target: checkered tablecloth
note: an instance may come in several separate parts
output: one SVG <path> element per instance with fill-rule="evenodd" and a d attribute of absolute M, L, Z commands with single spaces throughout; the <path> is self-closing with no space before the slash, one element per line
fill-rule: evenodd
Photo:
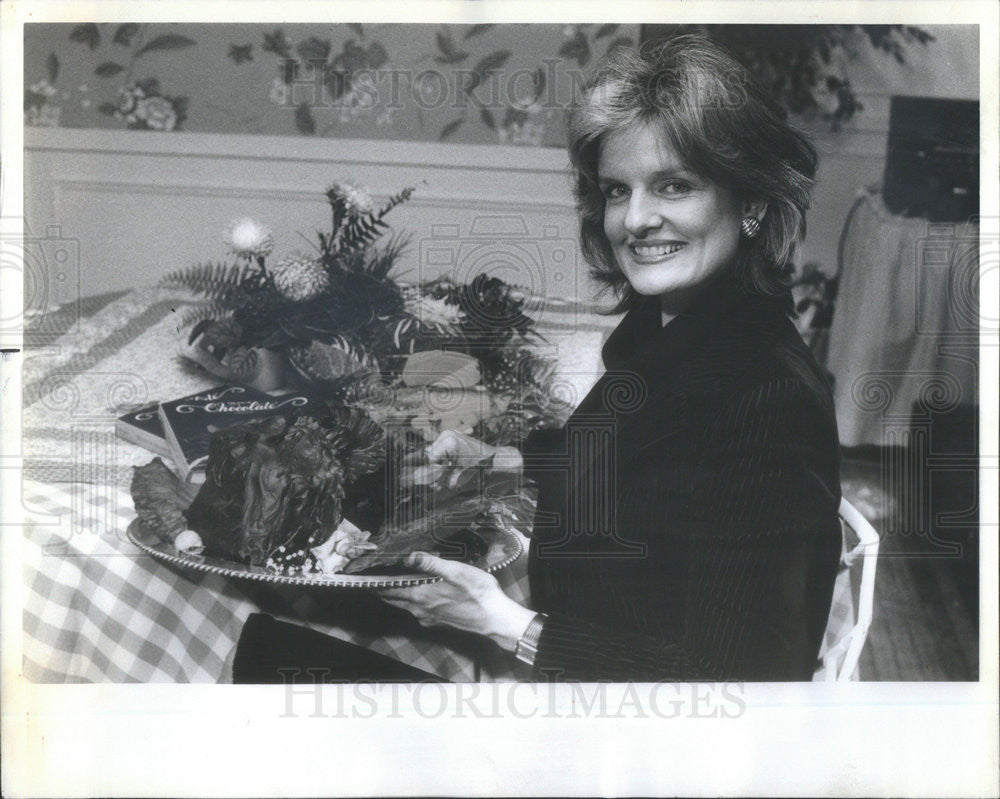
<path fill-rule="evenodd" d="M 154 455 L 115 436 L 114 419 L 135 407 L 205 389 L 217 381 L 184 367 L 175 355 L 184 340 L 176 319 L 190 299 L 176 292 L 150 289 L 90 298 L 31 321 L 26 329 L 23 383 L 24 561 L 23 665 L 25 677 L 38 682 L 217 681 L 248 615 L 257 610 L 343 638 L 451 680 L 504 680 L 525 676 L 489 643 L 453 631 L 424 629 L 415 624 L 399 631 L 371 631 L 364 618 L 330 620 L 330 606 L 339 602 L 329 589 L 264 589 L 257 585 L 198 572 L 185 572 L 157 561 L 129 543 L 124 531 L 135 515 L 128 489 L 133 467 L 148 463 Z M 581 398 L 597 375 L 600 345 L 608 325 L 577 324 L 578 307 L 556 303 L 542 310 L 540 321 L 560 366 L 560 379 L 569 402 Z M 513 598 L 526 602 L 525 556 L 496 576 Z"/>
<path fill-rule="evenodd" d="M 25 481 L 23 503 L 28 514 L 24 545 L 23 667 L 26 678 L 38 682 L 178 682 L 217 681 L 246 616 L 255 609 L 234 583 L 213 575 L 189 577 L 165 568 L 129 542 L 123 533 L 133 514 L 129 495 L 117 489 L 88 484 L 47 484 Z"/>
<path fill-rule="evenodd" d="M 448 631 L 406 629 L 397 635 L 366 633 L 363 619 L 355 626 L 325 624 L 320 612 L 336 600 L 339 592 L 321 588 L 286 587 L 262 592 L 257 585 L 199 572 L 186 572 L 162 564 L 130 543 L 123 532 L 134 515 L 128 493 L 91 484 L 44 484 L 27 480 L 23 489 L 26 514 L 24 557 L 23 675 L 35 682 L 185 682 L 218 681 L 223 675 L 223 666 L 249 613 L 260 610 L 358 644 L 454 681 L 514 679 L 518 674 L 503 659 L 491 658 L 488 646 L 456 638 Z M 513 597 L 526 601 L 524 557 L 497 576 Z"/>

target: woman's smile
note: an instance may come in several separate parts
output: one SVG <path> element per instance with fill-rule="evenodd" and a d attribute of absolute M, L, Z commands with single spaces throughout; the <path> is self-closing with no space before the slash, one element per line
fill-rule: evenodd
<path fill-rule="evenodd" d="M 685 242 L 673 241 L 666 242 L 636 242 L 628 245 L 634 256 L 636 261 L 645 264 L 657 263 L 666 258 L 674 255 L 686 246 Z"/>

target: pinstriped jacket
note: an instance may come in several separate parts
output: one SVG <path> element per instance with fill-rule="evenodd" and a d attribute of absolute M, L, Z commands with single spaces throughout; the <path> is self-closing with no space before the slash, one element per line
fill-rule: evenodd
<path fill-rule="evenodd" d="M 525 447 L 526 472 L 539 482 L 539 499 L 529 557 L 532 604 L 547 614 L 533 671 L 539 680 L 810 680 L 828 615 L 841 547 L 838 437 L 829 384 L 789 319 L 790 298 L 745 295 L 726 282 L 704 291 L 690 308 L 663 327 L 655 297 L 627 314 L 603 347 L 606 371 L 562 430 L 532 435 Z"/>

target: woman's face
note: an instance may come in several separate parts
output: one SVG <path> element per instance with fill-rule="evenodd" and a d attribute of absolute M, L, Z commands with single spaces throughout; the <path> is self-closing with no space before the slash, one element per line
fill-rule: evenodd
<path fill-rule="evenodd" d="M 667 320 L 683 309 L 702 287 L 735 262 L 744 208 L 732 192 L 697 176 L 686 168 L 669 142 L 647 123 L 614 133 L 604 140 L 599 156 L 598 177 L 605 200 L 604 231 L 619 266 L 634 290 L 641 295 L 661 297 L 664 316 Z"/>

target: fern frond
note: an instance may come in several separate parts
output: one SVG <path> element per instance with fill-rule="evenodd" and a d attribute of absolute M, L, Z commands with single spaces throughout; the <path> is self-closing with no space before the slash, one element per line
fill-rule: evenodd
<path fill-rule="evenodd" d="M 415 187 L 407 187 L 395 195 L 391 196 L 387 202 L 375 216 L 379 222 L 395 207 L 409 200 L 415 190 Z"/>
<path fill-rule="evenodd" d="M 215 320 L 229 316 L 233 308 L 227 303 L 215 301 L 210 301 L 187 309 L 182 315 L 181 320 L 181 324 L 186 327 L 195 325 L 206 320 Z"/>
<path fill-rule="evenodd" d="M 338 234 L 336 242 L 337 247 L 340 251 L 349 250 L 361 250 L 368 246 L 378 238 L 389 227 L 387 223 L 372 214 L 367 214 L 356 218 L 347 223 Z"/>
<path fill-rule="evenodd" d="M 383 219 L 397 206 L 409 200 L 416 187 L 407 187 L 392 197 L 376 212 L 365 214 L 351 220 L 336 234 L 336 247 L 341 251 L 348 249 L 364 249 L 376 240 L 390 226 Z"/>
<path fill-rule="evenodd" d="M 173 272 L 165 276 L 160 282 L 161 287 L 176 288 L 183 288 L 212 300 L 229 297 L 236 293 L 243 293 L 242 287 L 248 277 L 249 267 L 245 264 L 231 264 L 223 262 L 203 262 Z"/>

